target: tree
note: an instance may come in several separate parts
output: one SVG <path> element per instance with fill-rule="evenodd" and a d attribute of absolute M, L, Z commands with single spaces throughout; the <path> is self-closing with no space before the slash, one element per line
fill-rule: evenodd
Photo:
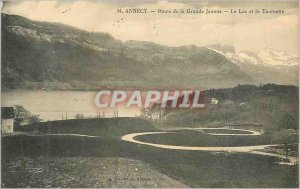
<path fill-rule="evenodd" d="M 28 124 L 34 124 L 38 123 L 42 121 L 43 120 L 39 118 L 39 115 L 36 115 L 32 114 L 22 106 L 20 105 L 16 105 L 15 108 L 15 125 L 18 126 Z"/>
<path fill-rule="evenodd" d="M 299 122 L 298 115 L 299 117 L 298 111 L 296 112 L 279 112 L 278 119 L 277 128 L 280 129 L 293 129 L 298 130 L 299 128 Z"/>
<path fill-rule="evenodd" d="M 31 113 L 22 106 L 20 105 L 16 105 L 15 108 L 15 122 L 16 126 L 20 126 L 21 124 L 25 123 L 28 118 L 30 117 Z"/>
<path fill-rule="evenodd" d="M 278 132 L 274 134 L 273 139 L 273 141 L 279 143 L 283 148 L 285 150 L 286 160 L 288 160 L 289 151 L 290 151 L 293 145 L 294 144 L 298 142 L 298 138 L 297 133 L 295 130 L 289 129 L 287 130 L 283 130 Z"/>

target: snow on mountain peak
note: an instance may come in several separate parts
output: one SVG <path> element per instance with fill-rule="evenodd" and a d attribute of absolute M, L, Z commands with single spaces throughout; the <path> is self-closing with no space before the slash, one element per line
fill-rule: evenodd
<path fill-rule="evenodd" d="M 213 50 L 218 53 L 223 55 L 224 56 L 228 59 L 237 64 L 243 63 L 244 64 L 263 65 L 268 67 L 273 66 L 277 67 L 278 66 L 294 66 L 299 64 L 299 59 L 298 55 L 293 54 L 289 54 L 283 51 L 270 48 L 262 50 L 257 53 L 252 52 L 248 51 L 242 51 L 238 53 L 236 53 L 233 51 L 228 50 L 228 48 L 223 48 L 225 46 L 223 46 L 219 44 L 213 44 L 215 45 L 211 45 L 207 46 L 207 48 Z M 230 49 L 235 49 L 233 48 L 229 48 Z"/>
<path fill-rule="evenodd" d="M 244 51 L 239 53 L 238 53 L 236 57 L 236 59 L 237 59 L 242 62 L 245 63 L 250 63 L 256 65 L 260 63 L 260 62 L 256 55 L 250 52 Z"/>
<path fill-rule="evenodd" d="M 268 48 L 269 49 L 262 50 L 257 53 L 258 56 L 262 61 L 271 66 L 291 66 L 298 65 L 299 63 L 299 57 L 296 55 L 286 53 L 286 52 L 274 49 Z"/>

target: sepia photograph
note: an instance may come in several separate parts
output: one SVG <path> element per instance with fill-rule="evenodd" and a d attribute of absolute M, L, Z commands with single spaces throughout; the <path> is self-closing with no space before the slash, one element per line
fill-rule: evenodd
<path fill-rule="evenodd" d="M 299 1 L 261 1 L 236 1 L 132 0 L 94 1 L 25 0 L 13 1 L 5 0 L 0 2 L 1 10 L 1 188 L 299 188 Z"/>

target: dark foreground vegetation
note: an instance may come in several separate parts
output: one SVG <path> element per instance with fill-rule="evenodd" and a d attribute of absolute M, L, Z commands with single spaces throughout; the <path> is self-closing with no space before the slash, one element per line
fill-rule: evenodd
<path fill-rule="evenodd" d="M 50 158 L 93 157 L 97 158 L 110 157 L 118 157 L 136 159 L 150 164 L 152 168 L 191 187 L 298 187 L 298 169 L 297 165 L 293 166 L 281 165 L 277 164 L 279 158 L 243 153 L 220 153 L 191 151 L 169 150 L 125 142 L 120 140 L 121 136 L 127 133 L 149 131 L 155 130 L 150 123 L 141 119 L 131 118 L 117 118 L 113 119 L 100 119 L 60 121 L 44 123 L 29 127 L 25 130 L 36 130 L 42 133 L 71 133 L 96 135 L 101 137 L 93 138 L 73 136 L 29 136 L 21 135 L 2 137 L 2 184 L 6 187 L 18 187 L 18 183 L 28 182 L 26 177 L 16 176 L 16 173 L 10 172 L 8 166 L 10 162 L 16 159 L 46 157 Z M 32 187 L 41 187 L 41 184 L 29 183 L 27 184 Z M 197 138 L 189 137 L 190 141 Z M 80 187 L 86 187 L 83 183 Z"/>

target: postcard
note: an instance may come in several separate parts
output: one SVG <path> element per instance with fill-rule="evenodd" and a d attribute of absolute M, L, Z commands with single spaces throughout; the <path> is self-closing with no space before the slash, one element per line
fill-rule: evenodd
<path fill-rule="evenodd" d="M 4 0 L 1 4 L 1 188 L 299 188 L 299 1 L 168 1 L 164 0 L 150 1 L 60 1 L 56 0 L 50 1 L 8 1 Z"/>

